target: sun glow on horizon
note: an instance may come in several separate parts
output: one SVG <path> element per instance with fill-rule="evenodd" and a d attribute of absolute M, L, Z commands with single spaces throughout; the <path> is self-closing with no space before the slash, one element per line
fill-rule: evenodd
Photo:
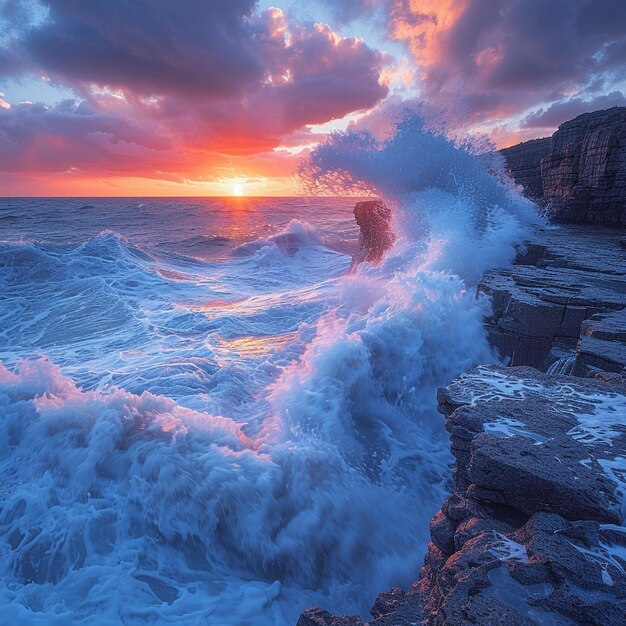
<path fill-rule="evenodd" d="M 232 184 L 232 196 L 236 197 L 240 197 L 245 195 L 245 188 L 243 183 L 241 182 L 236 182 Z"/>

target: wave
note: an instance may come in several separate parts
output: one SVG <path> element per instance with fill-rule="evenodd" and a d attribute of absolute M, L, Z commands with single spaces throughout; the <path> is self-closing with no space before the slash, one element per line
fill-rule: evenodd
<path fill-rule="evenodd" d="M 225 252 L 229 251 L 233 244 L 233 240 L 231 238 L 218 235 L 196 235 L 177 241 L 169 241 L 163 242 L 158 245 L 158 249 L 167 252 L 173 250 L 197 259 L 211 258 L 216 252 L 220 251 Z"/>
<path fill-rule="evenodd" d="M 436 389 L 473 364 L 497 360 L 486 341 L 483 322 L 489 303 L 475 297 L 474 284 L 483 270 L 508 264 L 531 224 L 538 222 L 533 207 L 494 174 L 492 164 L 441 134 L 428 132 L 421 121 L 409 117 L 388 140 L 380 142 L 360 132 L 338 133 L 312 153 L 306 174 L 322 184 L 336 180 L 377 191 L 392 210 L 396 242 L 379 264 L 364 263 L 348 276 L 349 257 L 332 251 L 308 225 L 294 221 L 278 234 L 237 248 L 221 263 L 173 260 L 166 268 L 194 278 L 188 282 L 165 277 L 154 269 L 165 262 L 108 233 L 65 251 L 28 244 L 12 248 L 5 273 L 18 309 L 33 321 L 46 314 L 43 285 L 63 286 L 54 314 L 72 322 L 58 327 L 57 342 L 69 332 L 71 348 L 88 353 L 62 369 L 45 359 L 16 362 L 0 370 L 0 475 L 4 477 L 0 530 L 3 574 L 0 593 L 9 620 L 40 616 L 83 623 L 97 614 L 103 623 L 138 622 L 292 624 L 302 608 L 319 603 L 338 613 L 365 612 L 379 590 L 414 581 L 428 542 L 428 522 L 443 499 L 450 456 L 441 418 L 436 411 Z M 111 296 L 134 321 L 113 315 L 117 325 L 90 348 L 94 328 L 71 334 L 80 324 L 68 315 L 77 305 L 100 317 Z M 106 384 L 84 374 L 85 362 L 109 373 Z M 49 342 L 38 347 L 63 360 L 67 353 Z M 93 359 L 102 346 L 114 361 Z M 8 337 L 12 345 L 21 345 L 18 332 Z"/>
<path fill-rule="evenodd" d="M 417 524 L 402 513 L 389 525 L 393 514 L 373 505 L 383 498 L 394 512 L 407 500 L 348 465 L 338 445 L 300 432 L 297 436 L 268 429 L 257 439 L 248 438 L 242 426 L 229 419 L 184 409 L 168 399 L 145 393 L 139 396 L 118 389 L 105 393 L 82 391 L 52 363 L 42 360 L 19 363 L 15 372 L 0 368 L 1 439 L 3 476 L 12 476 L 12 485 L 4 489 L 0 533 L 7 540 L 1 588 L 10 580 L 21 584 L 13 599 L 33 611 L 41 610 L 30 596 L 35 588 L 45 590 L 49 607 L 61 607 L 79 620 L 96 612 L 105 620 L 131 620 L 137 604 L 110 603 L 111 590 L 141 606 L 148 616 L 183 615 L 195 604 L 193 615 L 180 623 L 194 623 L 220 612 L 231 617 L 219 623 L 241 624 L 242 610 L 258 613 L 254 623 L 273 623 L 285 608 L 278 605 L 268 611 L 274 579 L 304 594 L 335 588 L 368 588 L 383 581 L 387 572 L 414 571 L 406 558 Z M 201 611 L 191 596 L 197 593 L 204 599 Z M 238 572 L 238 579 L 230 581 L 224 572 Z M 293 592 L 286 599 L 302 609 Z M 263 587 L 263 594 L 248 593 Z"/>
<path fill-rule="evenodd" d="M 299 220 L 294 219 L 282 230 L 266 239 L 259 239 L 239 245 L 231 252 L 232 256 L 248 256 L 266 248 L 275 249 L 288 256 L 293 256 L 306 247 L 323 247 L 324 243 L 322 238 L 313 227 L 306 223 Z"/>
<path fill-rule="evenodd" d="M 167 306 L 167 294 L 183 293 L 182 283 L 160 277 L 156 259 L 113 233 L 104 233 L 75 246 L 28 242 L 0 244 L 0 287 L 5 298 L 0 305 L 0 355 L 23 354 L 34 355 L 45 353 L 64 363 L 81 360 L 97 359 L 101 354 L 119 355 L 121 351 L 146 345 L 153 339 L 154 326 L 146 312 L 149 301 L 155 309 Z"/>

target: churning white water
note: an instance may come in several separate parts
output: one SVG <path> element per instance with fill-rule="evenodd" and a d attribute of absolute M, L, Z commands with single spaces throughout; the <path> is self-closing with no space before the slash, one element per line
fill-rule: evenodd
<path fill-rule="evenodd" d="M 497 165 L 442 136 L 425 131 L 417 118 L 409 118 L 383 143 L 362 132 L 339 134 L 315 151 L 302 176 L 326 188 L 337 182 L 374 190 L 392 206 L 397 241 L 378 267 L 367 264 L 347 275 L 357 236 L 349 199 L 157 200 L 2 200 L 0 206 L 0 451 L 0 600 L 4 622 L 16 624 L 128 623 L 291 624 L 305 607 L 318 604 L 342 613 L 366 613 L 378 591 L 415 581 L 428 540 L 428 522 L 444 497 L 450 455 L 441 417 L 436 412 L 436 389 L 473 364 L 494 360 L 481 326 L 486 304 L 475 298 L 474 284 L 485 269 L 509 264 L 527 226 L 537 220 L 532 205 L 500 181 Z"/>

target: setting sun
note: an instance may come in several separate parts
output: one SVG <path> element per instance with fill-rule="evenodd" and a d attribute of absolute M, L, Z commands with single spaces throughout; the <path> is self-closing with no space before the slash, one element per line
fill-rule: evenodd
<path fill-rule="evenodd" d="M 235 196 L 241 196 L 245 195 L 244 185 L 245 184 L 237 182 L 239 183 L 234 183 L 232 186 L 232 195 Z"/>

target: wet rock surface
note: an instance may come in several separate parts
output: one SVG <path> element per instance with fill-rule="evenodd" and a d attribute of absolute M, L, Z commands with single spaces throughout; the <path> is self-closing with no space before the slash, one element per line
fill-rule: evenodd
<path fill-rule="evenodd" d="M 378 596 L 369 621 L 350 616 L 336 617 L 317 608 L 304 613 L 298 626 L 333 626 L 434 624 L 489 625 L 598 624 L 626 624 L 626 529 L 624 525 L 626 482 L 626 386 L 615 381 L 548 375 L 527 367 L 480 366 L 466 373 L 438 393 L 439 410 L 444 415 L 456 461 L 453 491 L 431 523 L 431 541 L 418 581 L 408 590 L 396 589 Z"/>
<path fill-rule="evenodd" d="M 626 625 L 626 257 L 620 231 L 597 227 L 562 226 L 541 232 L 520 252 L 516 265 L 509 270 L 488 272 L 479 285 L 477 294 L 490 296 L 493 313 L 486 322 L 490 340 L 514 366 L 483 365 L 466 372 L 438 393 L 439 410 L 444 417 L 455 461 L 451 493 L 430 523 L 431 539 L 418 580 L 408 590 L 394 589 L 380 594 L 371 610 L 371 620 L 355 616 L 335 616 L 317 607 L 302 614 L 297 626 L 520 625 Z"/>
<path fill-rule="evenodd" d="M 580 339 L 577 349 L 577 353 L 572 374 L 581 376 L 590 371 L 598 370 L 623 374 L 626 369 L 626 308 L 619 311 L 606 314 L 597 314 L 582 323 Z"/>
<path fill-rule="evenodd" d="M 533 199 L 542 201 L 548 208 L 553 219 L 560 222 L 599 224 L 626 227 L 626 107 L 615 107 L 581 115 L 561 125 L 551 138 L 529 141 L 501 151 L 514 180 L 523 187 L 526 194 Z"/>
<path fill-rule="evenodd" d="M 528 365 L 545 370 L 562 358 L 572 358 L 568 373 L 574 371 L 579 376 L 592 375 L 599 371 L 622 372 L 626 363 L 624 359 L 625 340 L 623 330 L 624 310 L 626 306 L 626 252 L 620 245 L 621 231 L 599 227 L 564 225 L 537 233 L 537 242 L 531 242 L 519 256 L 516 264 L 509 269 L 487 272 L 479 284 L 477 293 L 488 295 L 492 301 L 492 314 L 486 323 L 490 341 L 511 365 Z"/>
<path fill-rule="evenodd" d="M 424 623 L 441 624 L 529 623 L 534 624 L 623 624 L 626 616 L 626 529 L 623 525 L 626 487 L 626 387 L 617 381 L 547 375 L 527 367 L 482 366 L 467 372 L 438 394 L 439 408 L 444 415 L 456 461 L 454 490 L 435 519 L 443 517 L 450 521 L 445 542 L 434 533 L 419 585 L 428 615 Z"/>

